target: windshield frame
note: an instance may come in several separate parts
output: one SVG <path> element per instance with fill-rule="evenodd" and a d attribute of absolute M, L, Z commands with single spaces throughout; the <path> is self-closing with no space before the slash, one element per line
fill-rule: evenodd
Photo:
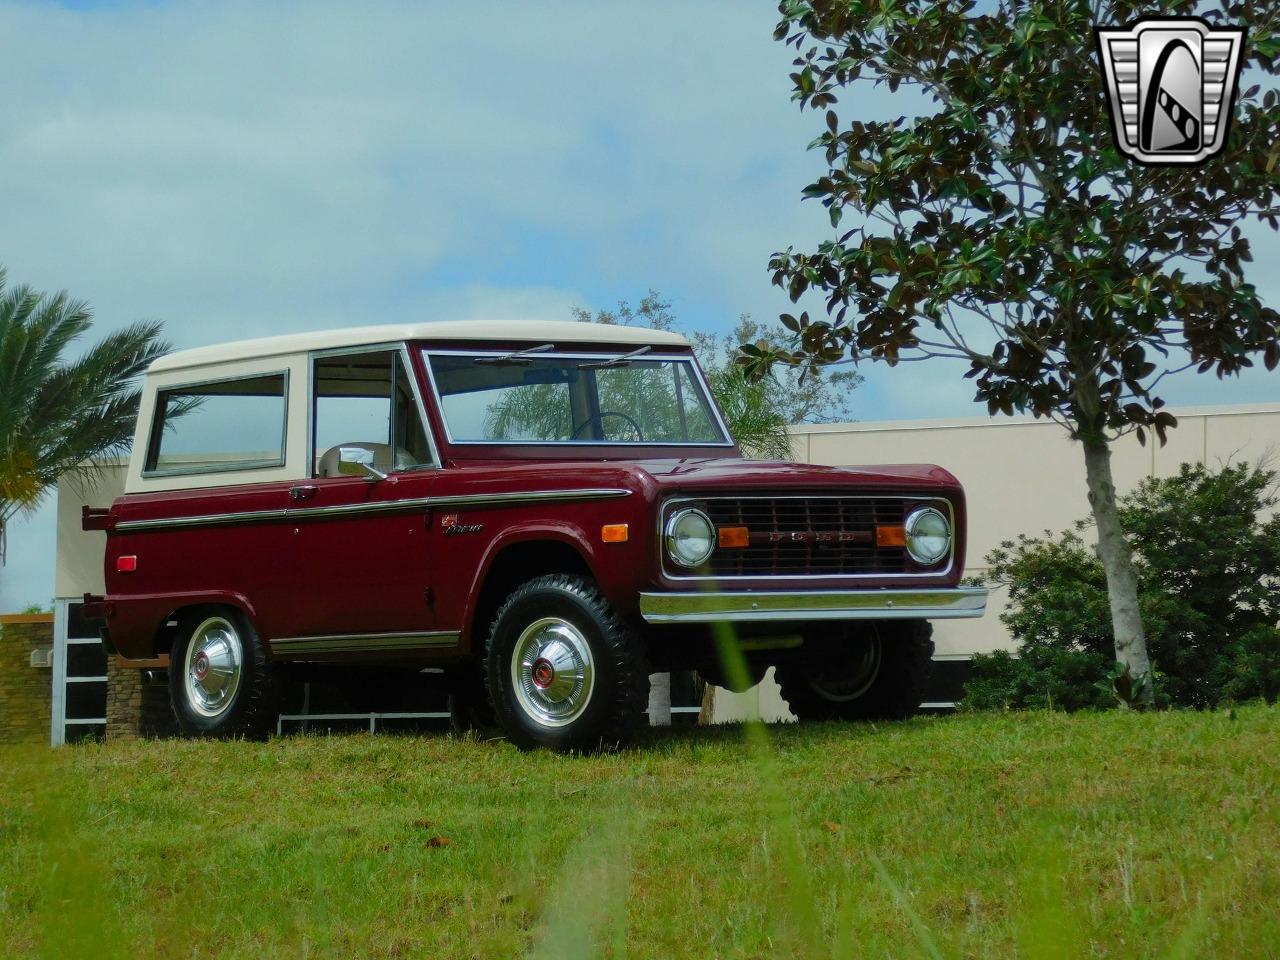
<path fill-rule="evenodd" d="M 613 448 L 632 450 L 647 450 L 673 448 L 684 450 L 737 450 L 737 445 L 731 434 L 702 370 L 691 352 L 666 353 L 656 346 L 651 352 L 626 363 L 683 363 L 700 389 L 717 428 L 725 439 L 721 441 L 590 440 L 457 439 L 453 436 L 434 374 L 431 361 L 432 356 L 504 357 L 512 355 L 512 348 L 457 349 L 420 346 L 419 352 L 432 398 L 446 442 L 451 446 L 464 447 L 551 448 L 596 451 Z M 623 344 L 604 349 L 587 351 L 554 349 L 529 357 L 538 360 L 595 361 L 608 360 L 635 348 L 635 344 Z"/>

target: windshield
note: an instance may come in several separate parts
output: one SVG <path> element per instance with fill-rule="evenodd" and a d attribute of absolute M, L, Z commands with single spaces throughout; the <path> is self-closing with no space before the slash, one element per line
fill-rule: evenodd
<path fill-rule="evenodd" d="M 427 360 L 451 441 L 461 443 L 729 444 L 705 387 L 689 358 L 650 359 L 623 348 L 616 354 L 549 354 L 541 351 L 448 353 L 428 352 Z"/>

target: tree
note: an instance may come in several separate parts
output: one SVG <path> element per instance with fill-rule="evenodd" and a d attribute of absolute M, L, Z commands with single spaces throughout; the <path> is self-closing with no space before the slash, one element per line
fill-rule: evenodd
<path fill-rule="evenodd" d="M 782 367 L 769 378 L 749 378 L 735 362 L 738 343 L 764 337 L 778 338 L 786 333 L 780 326 L 759 324 L 747 314 L 741 314 L 733 331 L 725 336 L 696 331 L 687 335 L 733 436 L 747 457 L 763 459 L 786 459 L 793 455 L 788 426 L 804 422 L 831 422 L 850 419 L 852 392 L 863 379 L 853 370 L 821 371 L 803 377 L 800 371 Z M 613 310 L 574 309 L 573 316 L 579 322 L 648 326 L 660 330 L 676 330 L 679 325 L 669 303 L 652 288 L 634 309 L 625 299 Z"/>
<path fill-rule="evenodd" d="M 1121 525 L 1134 547 L 1140 609 L 1151 629 L 1151 656 L 1161 684 L 1156 692 L 1162 704 L 1201 708 L 1256 698 L 1275 699 L 1280 695 L 1280 523 L 1275 472 L 1243 464 L 1227 465 L 1215 470 L 1184 464 L 1175 476 L 1147 479 L 1120 501 Z M 1004 652 L 975 657 L 964 705 L 981 708 L 1053 706 L 1068 709 L 1106 706 L 1115 702 L 1107 681 L 1113 668 L 1105 572 L 1080 534 L 1089 524 L 1082 521 L 1058 535 L 1007 541 L 986 557 L 990 570 L 985 580 L 1008 589 L 1009 603 L 1001 618 L 1019 646 L 1016 658 Z"/>
<path fill-rule="evenodd" d="M 133 381 L 154 359 L 171 349 L 159 336 L 159 323 L 136 323 L 111 334 L 72 361 L 62 356 L 89 327 L 93 316 L 85 303 L 69 299 L 65 292 L 45 296 L 23 285 L 6 289 L 6 272 L 0 267 L 0 543 L 6 523 L 20 510 L 33 508 L 61 475 L 82 468 L 88 460 L 125 451 L 132 440 L 140 392 Z"/>
<path fill-rule="evenodd" d="M 772 382 L 767 391 L 786 424 L 844 422 L 852 419 L 852 393 L 864 379 L 855 371 L 823 369 L 806 374 L 798 369 L 783 367 L 771 372 Z M 687 335 L 700 364 L 709 377 L 718 372 L 735 366 L 739 344 L 763 339 L 777 341 L 787 339 L 788 332 L 777 323 L 765 324 L 754 320 L 749 313 L 741 313 L 732 331 L 722 335 L 692 330 Z M 574 319 L 580 322 L 646 326 L 662 330 L 677 330 L 681 325 L 671 310 L 671 302 L 663 299 L 658 291 L 651 288 L 634 309 L 626 300 L 619 301 L 616 309 L 592 311 L 580 307 L 573 310 Z"/>
<path fill-rule="evenodd" d="M 748 378 L 743 370 L 727 367 L 708 371 L 708 384 L 724 416 L 731 433 L 745 457 L 755 459 L 787 460 L 792 458 L 793 451 L 788 419 L 779 396 L 776 384 Z"/>
<path fill-rule="evenodd" d="M 803 191 L 826 206 L 834 228 L 850 213 L 858 223 L 812 252 L 781 251 L 770 262 L 773 278 L 796 302 L 810 290 L 825 296 L 826 318 L 781 317 L 801 344 L 744 343 L 742 361 L 755 374 L 780 362 L 810 371 L 830 362 L 872 359 L 889 363 L 947 357 L 962 360 L 990 414 L 1024 412 L 1058 421 L 1082 446 L 1089 494 L 1107 583 L 1115 652 L 1139 690 L 1149 691 L 1150 668 L 1130 549 L 1120 525 L 1110 463 L 1110 444 L 1129 431 L 1161 440 L 1176 423 L 1157 393 L 1163 377 L 1183 368 L 1233 375 L 1260 357 L 1270 370 L 1280 361 L 1280 314 L 1263 304 L 1243 270 L 1251 256 L 1245 221 L 1276 228 L 1280 220 L 1280 93 L 1252 86 L 1240 95 L 1225 152 L 1202 167 L 1138 167 L 1115 150 L 1092 34 L 1094 24 L 1124 23 L 1140 14 L 1200 13 L 1204 5 L 1183 0 L 1139 4 L 1130 0 L 1000 0 L 977 15 L 975 0 L 874 2 L 859 0 L 783 0 L 775 37 L 796 48 L 793 100 L 825 113 L 825 129 L 811 146 L 822 150 L 829 170 Z M 1212 24 L 1248 24 L 1244 77 L 1277 73 L 1279 7 L 1268 0 L 1234 0 L 1204 14 Z M 840 121 L 836 93 L 867 86 L 904 91 L 903 102 L 923 115 L 883 121 Z"/>

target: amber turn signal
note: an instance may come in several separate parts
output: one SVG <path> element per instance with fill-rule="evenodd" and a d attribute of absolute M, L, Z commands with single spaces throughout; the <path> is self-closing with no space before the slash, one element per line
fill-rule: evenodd
<path fill-rule="evenodd" d="M 749 543 L 749 529 L 743 525 L 736 527 L 719 527 L 718 532 L 718 545 L 722 548 L 746 548 Z"/>
<path fill-rule="evenodd" d="M 876 547 L 904 547 L 906 543 L 906 530 L 904 526 L 877 526 L 876 531 Z"/>
<path fill-rule="evenodd" d="M 618 524 L 608 524 L 602 526 L 602 542 L 609 543 L 620 543 L 627 542 L 629 538 L 629 531 L 628 524 L 624 523 Z"/>

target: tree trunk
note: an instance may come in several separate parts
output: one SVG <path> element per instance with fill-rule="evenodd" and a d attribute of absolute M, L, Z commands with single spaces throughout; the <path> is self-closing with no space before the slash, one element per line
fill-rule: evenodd
<path fill-rule="evenodd" d="M 1114 638 L 1116 660 L 1127 666 L 1133 682 L 1141 692 L 1141 701 L 1150 702 L 1152 698 L 1151 669 L 1138 600 L 1137 582 L 1130 548 L 1122 530 L 1111 469 L 1111 452 L 1105 440 L 1083 439 L 1089 498 L 1099 537 L 1098 551 L 1106 576 Z"/>
<path fill-rule="evenodd" d="M 672 721 L 671 704 L 671 673 L 655 673 L 650 676 L 650 684 L 648 712 L 650 726 L 670 726 Z"/>

